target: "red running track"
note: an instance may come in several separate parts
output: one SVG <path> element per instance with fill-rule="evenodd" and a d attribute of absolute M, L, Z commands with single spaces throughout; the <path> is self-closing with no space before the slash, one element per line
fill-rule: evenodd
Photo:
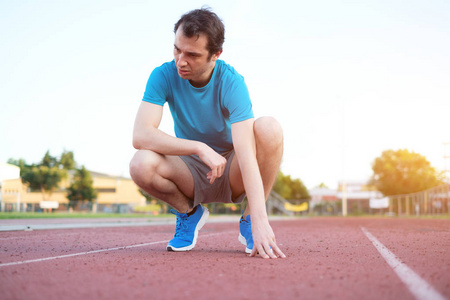
<path fill-rule="evenodd" d="M 271 222 L 280 247 L 288 257 L 284 259 L 269 260 L 248 257 L 244 252 L 244 247 L 237 241 L 238 223 L 207 223 L 200 233 L 197 245 L 192 251 L 183 253 L 167 252 L 165 248 L 167 241 L 173 236 L 174 225 L 135 227 L 0 232 L 0 299 L 259 299 L 416 299 L 413 289 L 402 281 L 363 230 L 375 237 L 385 250 L 396 256 L 402 265 L 410 268 L 421 280 L 427 284 L 425 298 L 450 299 L 450 220 L 363 218 L 305 218 L 292 220 L 277 220 Z"/>

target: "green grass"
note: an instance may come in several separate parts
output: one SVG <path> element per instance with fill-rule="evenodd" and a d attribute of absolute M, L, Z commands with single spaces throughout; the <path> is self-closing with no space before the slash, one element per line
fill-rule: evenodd
<path fill-rule="evenodd" d="M 174 215 L 169 214 L 163 214 L 157 215 L 147 214 L 143 214 L 121 213 L 123 214 L 115 213 L 95 213 L 85 212 L 87 213 L 77 212 L 72 213 L 66 212 L 42 213 L 25 212 L 27 213 L 19 212 L 0 212 L 0 219 L 44 219 L 67 218 L 162 218 L 172 216 Z"/>
<path fill-rule="evenodd" d="M 409 216 L 403 215 L 398 218 L 413 219 L 450 219 L 450 214 L 442 214 L 440 215 L 422 215 L 418 216 L 412 215 Z"/>
<path fill-rule="evenodd" d="M 343 217 L 342 215 L 315 215 L 312 214 L 308 215 L 304 215 L 311 218 L 365 218 L 384 219 L 441 219 L 445 220 L 449 219 L 450 221 L 450 214 L 432 215 L 419 215 L 421 216 L 411 215 L 391 216 L 376 214 L 348 214 L 347 217 Z"/>
<path fill-rule="evenodd" d="M 141 213 L 102 213 L 80 212 L 75 212 L 71 213 L 67 212 L 40 213 L 34 212 L 0 212 L 0 219 L 45 219 L 68 218 L 148 218 L 154 219 L 160 218 L 175 217 L 171 214 L 161 214 L 157 215 Z M 373 218 L 378 218 L 395 219 L 393 218 L 404 219 L 450 219 L 450 214 L 436 215 L 424 215 L 418 216 L 412 215 L 408 216 L 404 215 L 400 216 L 389 216 L 373 214 L 371 215 L 368 214 L 356 215 L 349 214 L 348 217 Z M 314 218 L 329 217 L 344 218 L 341 216 L 333 215 L 327 216 L 303 215 L 298 217 L 305 217 Z"/>

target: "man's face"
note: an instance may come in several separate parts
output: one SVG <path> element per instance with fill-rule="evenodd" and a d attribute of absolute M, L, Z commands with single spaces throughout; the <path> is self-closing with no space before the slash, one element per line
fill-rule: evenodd
<path fill-rule="evenodd" d="M 201 87 L 206 85 L 209 81 L 215 65 L 215 63 L 221 53 L 221 51 L 209 57 L 209 53 L 206 47 L 207 45 L 207 39 L 206 35 L 202 34 L 199 37 L 195 36 L 188 38 L 183 33 L 182 26 L 180 26 L 175 34 L 174 51 L 174 56 L 179 76 L 184 79 L 189 80 L 192 85 L 196 87 Z"/>

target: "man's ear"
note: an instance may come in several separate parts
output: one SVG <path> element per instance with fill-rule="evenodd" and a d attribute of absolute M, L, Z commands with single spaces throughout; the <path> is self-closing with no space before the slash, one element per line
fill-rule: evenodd
<path fill-rule="evenodd" d="M 216 61 L 220 56 L 222 54 L 223 50 L 221 50 L 219 51 L 213 55 L 211 59 L 212 61 Z"/>

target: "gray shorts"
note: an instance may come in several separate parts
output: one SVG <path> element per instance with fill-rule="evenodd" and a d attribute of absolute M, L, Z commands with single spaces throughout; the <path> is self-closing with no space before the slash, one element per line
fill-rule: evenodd
<path fill-rule="evenodd" d="M 207 178 L 207 174 L 211 169 L 205 164 L 201 160 L 197 155 L 181 156 L 180 157 L 186 164 L 190 170 L 194 180 L 194 198 L 189 203 L 191 207 L 194 207 L 201 203 L 210 203 L 214 202 L 227 203 L 241 203 L 245 197 L 245 193 L 242 194 L 234 199 L 232 196 L 229 179 L 229 171 L 232 159 L 235 153 L 234 149 L 221 155 L 228 160 L 223 175 L 215 180 L 212 185 Z"/>

